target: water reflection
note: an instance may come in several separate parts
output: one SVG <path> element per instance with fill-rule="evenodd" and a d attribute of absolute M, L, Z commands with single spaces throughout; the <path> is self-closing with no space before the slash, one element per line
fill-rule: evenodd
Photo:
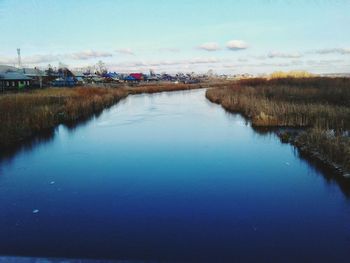
<path fill-rule="evenodd" d="M 74 133 L 78 128 L 86 126 L 91 120 L 99 117 L 104 111 L 99 111 L 91 116 L 82 118 L 76 121 L 68 122 L 62 124 L 55 128 L 49 129 L 42 131 L 31 137 L 24 140 L 20 143 L 6 148 L 2 148 L 0 152 L 0 167 L 2 163 L 6 163 L 11 162 L 12 158 L 13 158 L 18 154 L 22 153 L 29 154 L 32 150 L 41 145 L 49 143 L 53 141 L 57 131 L 61 125 L 63 127 L 69 132 Z M 104 110 L 108 112 L 108 109 Z"/>
<path fill-rule="evenodd" d="M 1 163 L 9 163 L 16 154 L 22 153 L 29 154 L 34 148 L 40 146 L 38 145 L 45 144 L 51 142 L 54 138 L 55 133 L 55 129 L 49 129 L 39 133 L 35 136 L 23 141 L 19 144 L 11 147 L 1 149 L 0 156 L 0 165 L 1 167 Z"/>
<path fill-rule="evenodd" d="M 9 148 L 1 149 L 0 154 L 0 164 L 9 164 L 13 158 L 18 154 L 29 154 L 34 149 L 43 144 L 47 144 L 53 141 L 58 128 L 54 128 L 43 131 L 19 144 Z M 350 198 L 350 179 L 343 176 L 333 169 L 318 160 L 316 160 L 308 155 L 299 151 L 295 147 L 296 156 L 302 160 L 307 161 L 309 165 L 325 178 L 326 182 L 331 183 L 336 183 L 347 198 Z M 251 125 L 250 121 L 241 114 L 237 113 L 232 113 L 225 110 L 225 115 L 235 121 L 235 116 L 239 116 L 243 121 L 241 124 L 249 128 L 253 129 L 255 133 L 263 137 L 277 137 L 276 133 L 280 132 L 282 128 L 274 127 L 255 127 Z M 69 133 L 74 133 L 78 128 L 86 126 L 92 119 L 99 118 L 103 112 L 109 111 L 110 109 L 102 110 L 88 117 L 82 118 L 77 121 L 71 122 L 67 122 L 61 125 L 66 128 Z M 140 121 L 140 117 L 132 120 L 131 115 L 125 124 L 131 125 L 135 122 Z M 217 108 L 218 106 L 205 99 L 205 102 L 208 107 Z M 173 95 L 170 91 L 170 93 L 164 92 L 163 95 L 171 99 Z M 123 107 L 127 102 L 127 100 L 121 100 L 118 105 Z M 149 108 L 148 110 L 155 112 L 156 108 Z M 146 95 L 133 95 L 136 96 L 153 96 L 145 94 Z M 293 128 L 287 128 L 290 130 L 296 130 Z M 205 98 L 197 98 L 201 100 Z M 159 106 L 163 106 L 160 103 Z"/>
<path fill-rule="evenodd" d="M 348 185 L 341 180 L 331 178 L 301 156 L 289 145 L 280 143 L 274 132 L 257 132 L 251 128 L 249 123 L 238 115 L 225 113 L 219 106 L 206 101 L 203 90 L 194 91 L 132 96 L 96 117 L 69 128 L 60 126 L 44 139 L 12 156 L 11 162 L 2 161 L 2 175 L 0 179 L 0 254 L 82 258 L 103 258 L 135 260 L 218 262 L 287 262 L 308 262 L 310 258 L 318 262 L 347 262 L 349 257 L 350 235 L 350 208 L 348 200 L 343 196 L 348 196 Z"/>
<path fill-rule="evenodd" d="M 326 183 L 330 185 L 334 184 L 334 183 L 338 185 L 340 189 L 346 198 L 350 200 L 350 178 L 346 178 L 340 173 L 336 171 L 322 162 L 316 159 L 309 156 L 309 155 L 302 152 L 297 149 L 296 148 L 296 153 L 298 157 L 302 160 L 307 162 L 310 167 L 314 169 L 315 172 L 316 170 L 316 174 L 321 174 L 325 180 Z"/>

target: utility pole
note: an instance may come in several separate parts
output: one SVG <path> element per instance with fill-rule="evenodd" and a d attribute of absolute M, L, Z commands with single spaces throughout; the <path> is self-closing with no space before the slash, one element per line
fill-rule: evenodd
<path fill-rule="evenodd" d="M 42 85 L 43 87 L 42 82 L 42 75 L 40 69 L 39 70 L 36 66 L 35 68 L 35 72 L 36 70 L 37 75 L 39 78 L 39 83 L 40 89 L 42 89 Z"/>

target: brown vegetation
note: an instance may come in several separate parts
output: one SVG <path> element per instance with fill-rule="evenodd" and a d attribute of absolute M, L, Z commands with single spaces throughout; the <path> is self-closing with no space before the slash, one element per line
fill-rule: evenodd
<path fill-rule="evenodd" d="M 0 95 L 0 149 L 18 144 L 22 141 L 35 135 L 39 132 L 53 128 L 61 123 L 73 123 L 77 121 L 91 116 L 114 104 L 121 99 L 131 94 L 150 93 L 165 91 L 185 90 L 202 87 L 198 85 L 172 84 L 156 84 L 125 88 L 96 88 L 90 87 L 68 88 L 51 88 L 40 90 L 29 91 L 22 93 L 10 93 Z"/>
<path fill-rule="evenodd" d="M 314 77 L 314 75 L 306 71 L 293 71 L 285 72 L 281 71 L 277 71 L 270 74 L 269 78 L 272 79 L 289 78 L 307 78 Z"/>
<path fill-rule="evenodd" d="M 62 88 L 60 89 L 56 88 L 54 89 L 36 90 L 31 92 L 25 93 L 7 94 L 0 96 L 0 125 L 0 148 L 12 145 L 22 140 L 32 136 L 38 132 L 43 130 L 52 128 L 60 123 L 76 121 L 83 118 L 90 116 L 94 113 L 100 111 L 106 107 L 110 106 L 128 94 L 125 90 L 89 88 L 78 88 L 74 89 Z"/>
<path fill-rule="evenodd" d="M 171 91 L 187 90 L 194 89 L 203 88 L 204 84 L 184 84 L 180 83 L 176 84 L 172 83 L 166 83 L 156 84 L 152 83 L 152 84 L 145 85 L 133 87 L 128 88 L 128 92 L 131 94 L 149 93 L 153 93 Z"/>
<path fill-rule="evenodd" d="M 346 78 L 331 78 L 311 77 L 309 78 L 249 79 L 239 81 L 225 87 L 207 90 L 206 96 L 210 101 L 221 104 L 227 110 L 240 113 L 251 120 L 253 126 L 260 127 L 286 127 L 309 128 L 308 132 L 302 133 L 294 139 L 298 147 L 303 145 L 312 152 L 318 151 L 325 158 L 331 161 L 339 164 L 348 169 L 350 166 L 350 146 L 348 134 L 350 130 L 350 79 Z"/>
<path fill-rule="evenodd" d="M 297 146 L 303 151 L 305 151 L 313 155 L 319 159 L 327 163 L 336 168 L 342 168 L 346 171 L 350 171 L 350 136 L 334 136 L 334 134 L 329 131 L 314 129 L 310 130 L 299 135 L 294 143 Z"/>

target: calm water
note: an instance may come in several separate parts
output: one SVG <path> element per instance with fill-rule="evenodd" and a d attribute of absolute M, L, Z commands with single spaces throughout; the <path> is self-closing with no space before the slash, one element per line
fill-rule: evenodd
<path fill-rule="evenodd" d="M 60 126 L 52 137 L 0 161 L 0 255 L 19 255 L 51 257 L 102 258 L 128 260 L 242 262 L 350 262 L 350 203 L 347 186 L 330 179 L 322 172 L 298 156 L 291 146 L 281 144 L 275 135 L 263 135 L 256 132 L 239 116 L 227 113 L 219 106 L 206 101 L 203 90 L 131 96 L 92 120 L 73 128 Z"/>

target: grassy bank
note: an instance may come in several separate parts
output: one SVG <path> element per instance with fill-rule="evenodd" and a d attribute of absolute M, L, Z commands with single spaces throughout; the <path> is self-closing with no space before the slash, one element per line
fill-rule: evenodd
<path fill-rule="evenodd" d="M 280 133 L 282 138 L 290 137 L 289 141 L 296 145 L 300 149 L 313 155 L 322 161 L 326 161 L 335 166 L 340 166 L 349 172 L 350 168 L 350 139 L 348 133 L 350 129 L 350 79 L 344 78 L 327 78 L 312 77 L 306 78 L 257 79 L 243 80 L 221 88 L 207 90 L 206 97 L 211 101 L 220 104 L 229 111 L 240 113 L 251 120 L 253 126 L 260 127 L 286 127 L 303 128 L 304 132 L 297 133 L 297 136 L 290 136 L 284 133 Z"/>
<path fill-rule="evenodd" d="M 91 88 L 87 89 L 83 88 L 69 89 L 65 88 L 59 89 L 54 89 L 36 90 L 31 92 L 12 94 L 5 94 L 0 96 L 0 120 L 1 124 L 0 129 L 0 148 L 12 146 L 32 136 L 41 131 L 52 128 L 61 123 L 72 122 L 91 116 L 94 113 L 98 112 L 120 100 L 128 94 L 126 90 L 105 89 Z"/>
<path fill-rule="evenodd" d="M 197 88 L 201 88 L 201 85 L 169 84 L 161 84 L 149 85 L 126 88 L 94 88 L 90 87 L 68 88 L 51 88 L 40 90 L 36 90 L 19 93 L 0 94 L 0 139 L 0 149 L 7 148 L 16 145 L 40 132 L 53 128 L 59 124 L 64 123 L 73 123 L 91 116 L 114 104 L 130 94 L 151 93 L 166 91 L 186 90 Z"/>
<path fill-rule="evenodd" d="M 163 83 L 161 84 L 149 84 L 133 87 L 127 88 L 127 89 L 129 93 L 130 94 L 153 93 L 162 92 L 176 91 L 185 90 L 197 89 L 207 87 L 211 86 L 210 85 L 209 83 L 194 84 L 188 85 L 190 84 L 186 84 L 178 83 L 180 84 L 167 83 Z"/>

